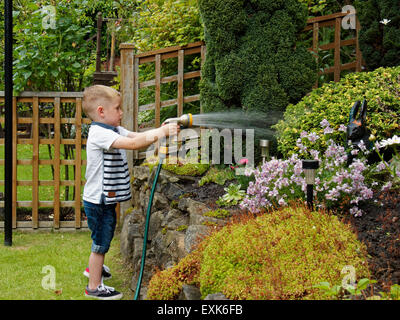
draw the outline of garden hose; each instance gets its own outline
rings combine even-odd
[[[168,152],[168,147],[159,147],[159,163],[157,167],[154,179],[147,209],[145,228],[144,236],[142,253],[140,271],[138,280],[135,293],[134,300],[138,300],[140,292],[141,285],[143,274],[145,262],[147,242],[149,225],[150,220],[151,208],[155,190],[157,185],[158,177],[162,167],[163,162]]]

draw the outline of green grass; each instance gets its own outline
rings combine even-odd
[[[17,165],[17,180],[32,180],[32,165]],[[32,186],[17,186],[17,201],[28,201],[32,200]],[[17,147],[17,160],[26,159],[32,159],[33,147],[32,145],[23,145],[19,144]],[[54,194],[54,186],[39,186],[39,201],[49,201],[53,200]],[[53,180],[52,170],[50,165],[39,165],[39,180]],[[47,145],[39,145],[39,160],[45,160],[50,159]],[[65,166],[60,166],[60,176],[61,180],[65,180],[65,176],[66,170]],[[60,199],[64,200],[65,198],[66,186],[60,186]],[[73,166],[68,166],[69,180],[74,180]],[[4,166],[0,165],[0,180],[4,180]],[[0,159],[4,159],[4,145],[0,145]],[[82,165],[81,172],[81,179],[84,180],[86,167]],[[73,187],[69,187],[69,200],[72,200],[73,194]],[[86,160],[86,150],[82,149],[82,160]],[[51,146],[51,157],[54,158],[54,146]],[[61,146],[61,159],[64,159],[63,152],[63,146]],[[4,186],[0,186],[0,192],[4,192]],[[81,191],[83,193],[83,187]]]
[[[90,231],[60,232],[24,232],[14,231],[13,236],[13,245],[9,247],[3,246],[4,232],[0,232],[0,236],[2,240],[0,248],[0,300],[73,300],[90,299],[84,296],[84,289],[89,281],[82,273],[87,266],[91,246]],[[120,253],[120,243],[119,232],[116,232],[109,251],[105,258],[105,264],[110,267],[113,277],[105,282],[106,285],[111,286],[124,294],[123,300],[133,300],[133,295],[130,289],[132,268],[123,262]],[[41,283],[50,277],[50,272],[46,270],[46,266],[51,266],[55,272],[55,289],[45,289]]]

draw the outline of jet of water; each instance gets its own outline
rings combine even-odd
[[[277,123],[282,117],[282,112],[273,112],[265,113],[254,111],[232,110],[234,111],[204,113],[193,115],[193,125],[208,128],[215,128],[222,129],[226,128],[233,129],[240,129],[244,130],[249,129],[254,129],[255,136],[264,137],[270,137],[275,135],[275,131],[271,129],[272,125]]]

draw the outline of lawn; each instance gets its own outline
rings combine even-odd
[[[13,244],[10,248],[1,244],[0,249],[0,300],[74,300],[89,299],[84,296],[84,289],[89,280],[82,274],[87,265],[91,245],[90,232],[86,231],[62,232],[23,232],[15,231],[13,235]],[[109,251],[106,255],[105,263],[111,270],[113,277],[105,282],[106,285],[111,286],[124,294],[123,299],[128,300],[133,299],[133,295],[130,289],[131,267],[124,263],[120,255],[120,242],[119,233],[116,232]],[[55,288],[51,288],[51,277],[54,273],[55,279]],[[0,237],[4,240],[4,232],[0,232]]]
[[[29,180],[32,181],[32,165],[17,165],[17,181]],[[27,145],[19,144],[17,147],[17,160],[28,159],[32,159],[33,147],[32,145]],[[28,201],[32,200],[32,186],[17,186],[17,201]],[[53,200],[54,194],[54,186],[39,186],[39,201],[49,201]],[[50,165],[39,165],[39,180],[53,180],[52,169]],[[46,160],[50,159],[47,145],[39,145],[39,160]],[[66,166],[60,166],[60,178],[65,181]],[[60,186],[60,199],[64,200],[67,187],[63,186]],[[69,180],[74,180],[73,166],[69,165],[68,170]],[[0,159],[4,159],[4,145],[0,145]],[[81,173],[82,180],[84,180],[85,174],[86,166],[82,164]],[[0,165],[0,179],[4,179],[4,166]],[[82,160],[86,160],[86,150],[82,148]],[[73,193],[72,191],[72,187],[70,187],[69,194],[69,200],[72,200]],[[54,158],[54,146],[50,146],[52,152],[51,157]],[[4,185],[0,185],[0,192],[4,192]],[[61,159],[64,159],[63,153],[63,149],[61,146]]]

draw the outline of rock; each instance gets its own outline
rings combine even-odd
[[[166,235],[166,239],[165,240],[167,244],[168,242],[167,249],[167,253],[171,256],[173,261],[177,262],[181,259],[186,256],[187,253],[185,249],[185,234],[181,232],[177,231],[168,231]]]
[[[213,225],[218,225],[222,226],[226,224],[227,222],[227,220],[215,218],[213,217],[203,216],[205,215],[195,213],[191,213],[190,216],[189,224],[192,225],[203,225],[203,224],[208,222]]]
[[[175,200],[177,200],[181,195],[185,193],[184,189],[177,184],[175,183],[168,183],[162,188],[162,192],[170,201]]]
[[[132,171],[132,175],[134,179],[135,180],[139,180],[141,181],[146,180],[148,179],[150,175],[150,171],[148,166],[135,166]]]
[[[125,217],[121,231],[121,237],[120,248],[122,256],[127,260],[131,260],[133,255],[133,249],[132,245],[134,240],[134,238],[141,237],[139,226],[136,222],[137,218],[135,214],[131,213]]]
[[[154,194],[152,206],[152,210],[168,210],[169,208],[169,202],[167,198],[163,195],[161,193],[155,192]]]
[[[184,240],[184,246],[187,253],[190,253],[193,249],[193,248],[198,242],[198,241],[201,237],[206,235],[208,230],[208,227],[203,225],[191,225],[187,228]]]
[[[182,290],[178,299],[179,300],[201,300],[201,296],[200,289],[195,286],[191,285],[187,285],[185,283],[182,287]]]
[[[210,294],[205,297],[204,300],[230,300],[228,299],[227,299],[225,295],[222,293],[213,293],[215,294]]]
[[[203,214],[208,211],[210,210],[206,204],[193,200],[189,198],[182,198],[178,203],[178,209],[189,212],[190,214],[194,213],[199,214]]]
[[[150,216],[149,228],[148,233],[148,241],[151,241],[153,238],[157,233],[161,227],[161,224],[164,219],[164,215],[162,211],[159,211],[152,213]]]
[[[161,227],[164,227],[174,220],[175,220],[183,216],[182,212],[180,210],[176,209],[171,209],[166,215],[163,221],[162,222]]]

